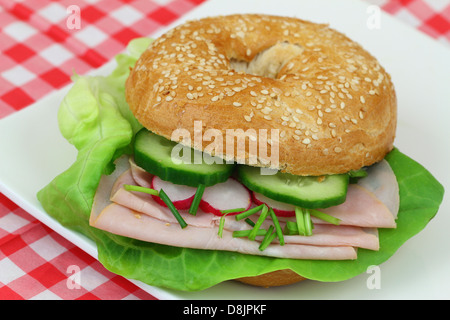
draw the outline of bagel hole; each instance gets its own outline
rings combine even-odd
[[[283,67],[293,59],[302,55],[304,48],[297,44],[293,44],[286,42],[280,42],[260,52],[250,61],[241,60],[234,58],[230,58],[230,67],[237,72],[243,72],[248,74],[270,78],[277,79],[279,74]]]

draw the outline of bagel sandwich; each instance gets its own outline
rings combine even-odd
[[[308,279],[320,281],[343,281],[387,260],[408,239],[422,230],[437,211],[443,195],[442,187],[427,170],[394,147],[397,118],[397,101],[391,77],[373,56],[358,44],[329,26],[289,17],[244,14],[203,18],[179,25],[151,42],[141,39],[131,43],[131,54],[117,56],[118,67],[107,77],[76,77],[74,86],[62,104],[58,115],[62,134],[80,150],[76,163],[39,192],[38,197],[45,209],[64,224],[82,232],[96,241],[100,261],[111,271],[154,285],[183,290],[201,290],[226,280],[236,280],[256,286],[280,286]],[[409,194],[425,194],[413,223],[408,215],[414,203]],[[76,111],[81,100],[93,110]],[[77,191],[67,187],[70,181],[77,181]],[[410,169],[417,173],[410,181]]]

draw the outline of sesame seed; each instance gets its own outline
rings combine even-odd
[[[269,94],[268,90],[263,89],[262,91],[261,89],[261,93],[266,95]]]
[[[241,103],[237,102],[233,102],[233,106],[237,107],[241,107],[243,105]]]
[[[335,147],[334,150],[336,153],[340,153],[342,150],[343,149],[339,147]]]
[[[312,141],[308,138],[306,138],[302,140],[302,143],[307,145],[308,144],[312,143],[310,142]]]
[[[359,114],[360,119],[363,119],[364,117],[364,115],[362,111],[360,111]]]
[[[250,91],[250,93],[251,95],[256,97],[257,95],[258,94],[254,91]]]
[[[365,103],[365,98],[362,96],[360,96],[360,99],[361,103]]]
[[[265,107],[260,111],[265,114],[269,114],[272,110],[272,109],[268,107]]]

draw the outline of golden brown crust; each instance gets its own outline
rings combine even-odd
[[[249,285],[265,287],[281,286],[286,285],[293,284],[307,279],[288,269],[283,269],[285,270],[280,270],[263,274],[258,276],[246,277],[236,279],[236,280]]]
[[[140,58],[131,72],[126,84],[126,97],[132,111],[142,124],[155,133],[170,138],[174,129],[183,128],[194,134],[194,120],[201,120],[204,131],[211,128],[217,129],[225,135],[226,129],[280,129],[279,156],[280,170],[299,175],[316,175],[342,173],[378,162],[392,149],[396,127],[396,96],[390,77],[372,55],[344,35],[322,24],[317,24],[293,18],[262,15],[232,15],[220,17],[213,17],[188,22],[173,29],[153,42]],[[289,43],[287,47],[292,54],[282,58],[273,78],[236,71],[240,65],[250,65],[254,59],[261,59],[263,52],[272,52],[272,57],[280,57],[279,52],[273,53],[284,43]],[[203,143],[202,149],[209,144]]]

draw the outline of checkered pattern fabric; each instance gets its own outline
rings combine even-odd
[[[18,1],[0,0],[0,119],[27,106],[68,83],[74,70],[80,75],[100,66],[124,49],[129,40],[154,33],[157,29],[170,23],[205,0],[64,0],[60,1],[28,0]],[[127,280],[108,271],[96,260],[35,219],[0,193],[0,300],[7,299],[156,299]],[[365,0],[371,4],[377,5],[387,12],[440,41],[450,45],[450,0]],[[69,17],[79,9],[81,14],[80,25]]]
[[[60,1],[28,0],[24,1],[0,0],[0,119],[31,104],[47,94],[68,84],[74,71],[83,74],[102,65],[124,49],[127,43],[133,38],[150,35],[178,18],[200,4],[204,0],[144,0],[128,1],[106,0],[66,0]],[[108,271],[96,260],[39,222],[0,193],[0,300],[7,299],[155,299],[127,280]],[[79,26],[69,17],[75,17],[78,9],[81,17]]]
[[[367,2],[380,6],[385,11],[393,15],[399,19],[425,33],[443,43],[446,45],[450,45],[450,1],[446,0],[430,0],[426,1],[422,0],[367,0]]]

